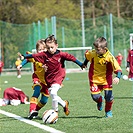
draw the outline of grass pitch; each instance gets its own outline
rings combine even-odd
[[[113,85],[114,104],[112,109],[113,113],[113,118],[105,118],[104,108],[102,111],[98,111],[96,107],[96,103],[91,99],[89,88],[88,79],[87,73],[70,73],[66,75],[66,80],[63,81],[64,87],[60,90],[59,90],[58,94],[63,100],[68,100],[70,104],[69,108],[70,110],[70,115],[66,117],[61,106],[59,106],[59,118],[56,124],[48,124],[47,126],[54,128],[63,132],[70,133],[126,133],[132,133],[133,131],[133,95],[133,82],[125,81],[121,78],[119,85]],[[25,123],[10,117],[0,114],[0,133],[33,133],[37,132],[41,133],[48,132],[41,129],[31,125]],[[32,87],[31,89],[32,83],[31,74],[27,75],[22,75],[21,79],[16,78],[16,75],[8,75],[10,76],[2,75],[0,78],[0,98],[2,98],[3,92],[5,88],[10,87],[17,87],[21,89],[28,95],[31,97],[33,92]],[[9,105],[4,107],[0,107],[0,109],[20,116],[26,118],[29,112],[29,105],[20,104],[22,105],[14,106]],[[41,118],[44,111],[51,108],[51,98],[49,98],[47,105],[39,111],[39,119],[35,119],[31,120],[43,124]],[[4,83],[4,81],[8,81],[8,83]]]

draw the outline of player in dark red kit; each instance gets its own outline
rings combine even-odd
[[[2,69],[4,66],[4,64],[0,59],[0,75],[1,77]]]
[[[133,81],[133,49],[131,50],[129,50],[127,60],[127,65],[126,70],[130,73],[128,75],[129,81]]]
[[[123,58],[122,54],[121,53],[117,53],[119,54],[114,58],[116,58],[119,65],[121,66]]]
[[[65,76],[64,75],[64,69],[62,69],[62,60],[65,61],[65,60],[74,62],[75,63],[81,67],[82,65],[82,63],[76,59],[73,55],[66,53],[68,52],[63,52],[57,49],[58,47],[57,41],[54,36],[55,35],[52,35],[45,39],[46,46],[47,48],[47,52],[45,52],[34,54],[25,55],[24,58],[33,58],[37,61],[40,62],[48,67],[47,72],[45,72],[45,77],[49,92],[50,95],[52,99],[52,107],[57,113],[58,111],[58,103],[64,107],[64,111],[66,115],[69,115],[68,102],[69,101],[63,101],[57,94],[58,91],[61,87],[62,81],[63,81]]]
[[[29,103],[29,98],[21,89],[14,87],[8,87],[10,88],[6,88],[4,91],[3,95],[3,99],[1,99],[0,104],[0,106],[5,106],[9,104],[14,105],[18,105],[22,103],[22,104],[26,104]]]

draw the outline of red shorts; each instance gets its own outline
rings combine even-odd
[[[98,94],[102,92],[104,90],[112,90],[112,85],[98,85],[94,84],[90,86],[91,95],[92,94]]]
[[[34,83],[33,87],[34,89],[34,86],[39,85],[41,86],[41,90],[40,91],[43,95],[48,96],[49,96],[49,93],[47,85],[46,85],[41,82],[40,81],[36,74],[34,74],[32,75],[33,81],[33,85]]]

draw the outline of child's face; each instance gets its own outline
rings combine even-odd
[[[37,50],[37,53],[41,53],[42,52],[47,51],[47,50],[44,44],[40,44]]]
[[[99,46],[100,47],[95,46],[96,53],[99,55],[102,55],[106,53],[106,49]]]
[[[50,54],[54,54],[56,51],[58,47],[58,46],[59,45],[54,42],[49,42],[51,43],[47,42],[46,44],[47,50]]]

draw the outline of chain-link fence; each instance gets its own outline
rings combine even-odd
[[[10,68],[14,67],[14,63],[17,57],[17,52],[20,51],[21,53],[25,53],[26,51],[30,51],[35,48],[36,43],[38,39],[45,38],[50,34],[55,34],[56,37],[60,48],[63,47],[82,47],[82,37],[81,20],[73,20],[60,18],[52,17],[50,20],[46,19],[42,22],[38,21],[38,23],[27,24],[13,24],[0,21],[0,44],[1,53],[0,57],[4,62],[5,65],[4,68]],[[86,19],[85,22],[85,46],[92,46],[93,48],[93,43],[96,38],[100,36],[104,36],[107,39],[108,43],[108,47],[111,52],[112,45],[111,40],[112,39],[113,41],[113,53],[115,57],[120,51],[124,57],[124,60],[125,60],[126,60],[127,52],[130,46],[129,34],[133,32],[133,22],[129,20],[126,20],[122,18],[118,18],[114,16],[112,16],[112,20],[110,20],[110,15],[106,15],[108,16],[104,16],[93,19]],[[124,62],[123,60],[122,67],[125,67],[125,61]],[[112,29],[110,25],[110,21],[112,21]],[[30,67],[32,65],[26,65],[26,67]],[[111,37],[111,30],[113,34],[112,38]],[[95,24],[94,26],[94,22],[95,20]]]

